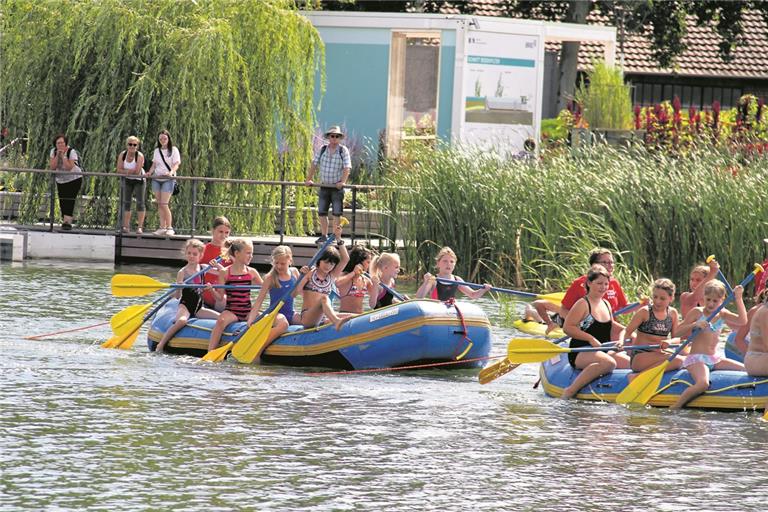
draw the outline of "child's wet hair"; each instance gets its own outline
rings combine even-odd
[[[186,256],[187,249],[191,247],[196,249],[201,253],[205,250],[205,246],[203,242],[195,238],[191,238],[186,242],[182,248],[181,253]]]
[[[690,273],[692,274],[694,273],[701,274],[703,278],[706,278],[709,273],[710,269],[709,266],[705,265],[696,265],[691,271]]]
[[[670,297],[674,298],[676,290],[675,284],[669,279],[665,278],[660,278],[655,280],[652,286],[652,290],[659,289],[664,291],[668,293]]]
[[[224,244],[222,252],[222,257],[225,259],[234,259],[235,255],[243,250],[247,247],[252,247],[252,242],[243,238],[234,238],[236,239],[227,240]]]
[[[589,291],[589,284],[593,282],[602,276],[610,280],[610,275],[605,267],[601,265],[597,264],[593,264],[587,274],[586,280],[584,284],[586,290]]]
[[[706,283],[704,287],[704,296],[715,296],[719,298],[723,298],[727,295],[727,291],[725,285],[721,281],[717,280],[713,280]]]
[[[344,272],[349,272],[353,271],[356,265],[361,264],[366,260],[373,257],[373,252],[369,249],[361,245],[354,245],[351,249],[349,253],[350,260],[344,269]]]
[[[379,274],[382,267],[395,263],[399,264],[400,258],[397,253],[386,253],[386,252],[377,256],[372,260],[370,268],[371,270],[371,274]]]
[[[212,230],[214,230],[220,226],[225,226],[231,229],[231,225],[230,222],[227,217],[223,216],[216,216],[218,217],[214,218],[212,226]]]
[[[340,254],[337,248],[333,247],[327,247],[322,254],[318,260],[318,265],[322,261],[327,261],[335,265],[339,263],[341,259]]]
[[[454,260],[458,260],[458,259],[455,253],[450,247],[446,246],[443,246],[437,254],[434,261],[439,262],[444,256],[448,255],[454,258]]]

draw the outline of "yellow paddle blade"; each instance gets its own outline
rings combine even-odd
[[[229,342],[229,343],[208,352],[202,357],[202,360],[210,362],[220,362],[224,360],[227,354],[234,344],[233,342]]]
[[[114,335],[100,345],[103,348],[116,348],[116,347],[120,342],[123,339],[124,335],[122,336]]]
[[[530,338],[515,338],[510,341],[508,345],[508,360],[515,364],[543,362],[557,354],[570,352],[570,349],[561,347],[544,339]]]
[[[122,338],[120,341],[114,348],[125,350],[131,349],[139,334],[141,329],[137,329],[132,333],[130,333]]]
[[[763,416],[763,420],[764,420],[768,421],[768,409],[767,407]]]
[[[283,301],[279,301],[275,308],[267,315],[251,326],[248,330],[236,343],[232,351],[233,355],[239,362],[249,364],[258,358],[267,346],[269,334],[275,319],[279,311],[283,304]]]
[[[110,320],[110,325],[114,334],[119,335],[130,333],[140,327],[143,322],[143,318],[152,306],[152,302],[146,304],[129,306],[112,316]]]
[[[550,302],[558,304],[561,303],[564,298],[565,294],[564,292],[557,292],[543,295],[538,295],[536,298],[546,300]]]
[[[342,228],[343,227],[349,224],[350,222],[346,217],[342,216],[339,219],[339,224]]]
[[[518,364],[514,364],[506,358],[505,358],[487,367],[480,371],[478,376],[480,384],[487,384],[500,377],[510,372],[521,365]]]
[[[169,288],[171,285],[163,283],[148,276],[131,274],[115,274],[111,280],[111,288],[113,296],[124,297],[131,297],[144,296],[159,290]]]
[[[646,405],[657,392],[660,383],[664,373],[670,361],[665,360],[663,364],[645,371],[641,373],[631,381],[628,385],[616,398],[616,403],[622,405],[633,404]]]

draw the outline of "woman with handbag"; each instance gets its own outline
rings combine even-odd
[[[76,199],[82,185],[82,171],[78,154],[76,150],[68,145],[68,137],[62,133],[55,136],[53,141],[54,147],[50,152],[49,169],[60,171],[54,175],[57,188],[62,219],[61,229],[66,232],[71,230]]]
[[[145,157],[138,149],[140,142],[136,136],[129,136],[126,141],[126,149],[118,155],[116,164],[117,172],[124,176],[123,182],[123,209],[122,232],[129,233],[131,224],[131,206],[133,197],[135,196],[137,208],[137,234],[142,234],[146,211],[145,205],[146,187],[146,181],[143,177],[144,173],[143,169]]]
[[[154,150],[152,163],[148,173],[152,178],[152,190],[155,195],[158,209],[160,228],[153,233],[159,236],[169,236],[175,234],[172,224],[172,215],[169,205],[170,199],[174,192],[175,182],[174,178],[181,163],[179,149],[173,145],[170,134],[167,130],[162,130],[158,135],[156,148]]]

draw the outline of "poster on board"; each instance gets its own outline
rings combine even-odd
[[[540,41],[538,36],[474,31],[468,35],[467,56],[464,89],[466,93],[465,97],[462,142],[482,147],[492,147],[514,152],[523,150],[524,141],[535,136],[535,124],[539,123],[535,116],[539,92],[537,86],[538,73],[542,72],[537,62]]]

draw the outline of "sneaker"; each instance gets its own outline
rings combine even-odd
[[[141,227],[137,227],[136,233],[139,235],[143,234],[143,228]]]
[[[165,230],[165,235],[167,236],[171,236],[175,235],[175,232],[173,228],[169,228]]]
[[[154,235],[161,236],[165,236],[167,231],[165,228],[161,228],[153,232]]]
[[[329,235],[322,235],[315,240],[315,244],[320,245],[322,245],[327,240],[328,236]]]
[[[61,226],[61,230],[66,231],[70,231],[72,230],[72,226],[70,223],[64,222]]]

